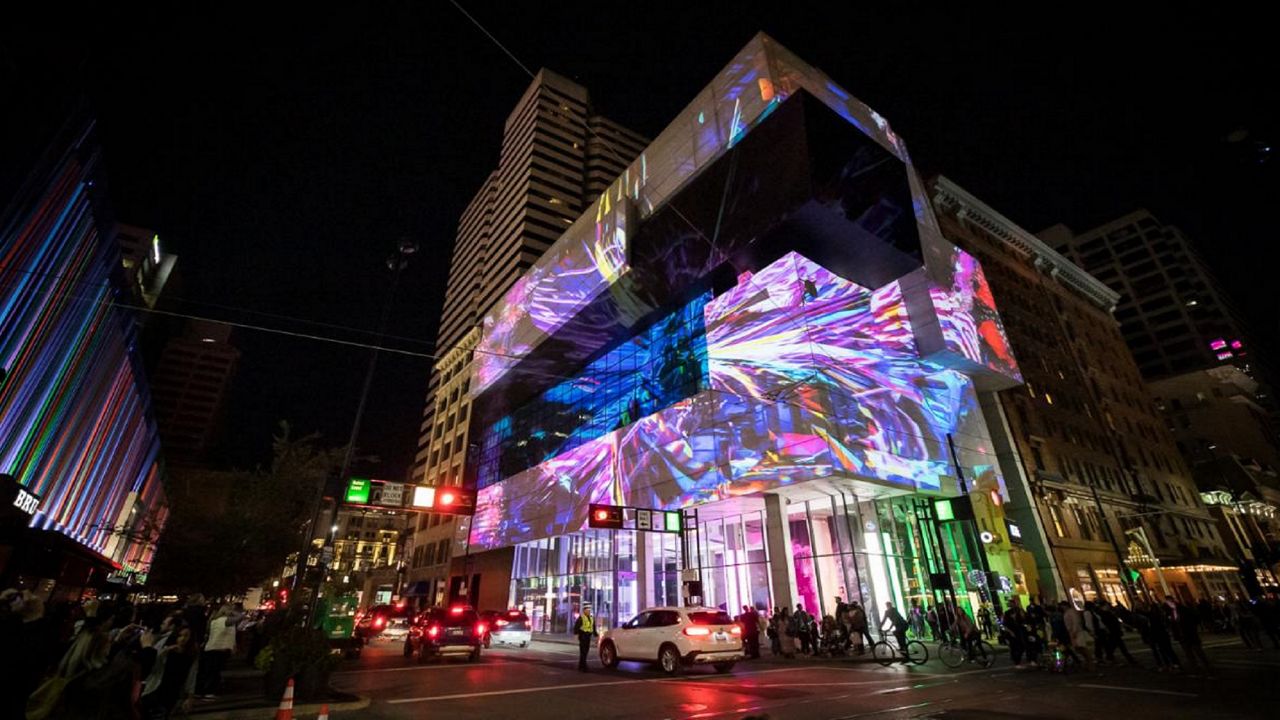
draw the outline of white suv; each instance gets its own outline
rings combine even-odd
[[[682,665],[711,664],[719,672],[729,672],[735,663],[744,657],[741,629],[724,610],[706,607],[660,607],[645,610],[619,627],[606,631],[599,641],[599,657],[605,667],[616,667],[620,660],[655,662],[668,674],[674,674]]]

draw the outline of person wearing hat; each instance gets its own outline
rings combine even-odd
[[[598,635],[595,621],[590,605],[583,605],[580,613],[573,628],[579,642],[579,660],[578,669],[583,672],[587,672],[587,657],[593,638]]]

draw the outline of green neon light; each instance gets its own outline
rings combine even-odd
[[[953,508],[950,499],[943,498],[934,501],[935,516],[938,521],[951,521],[955,519]]]

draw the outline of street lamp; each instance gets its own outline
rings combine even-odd
[[[379,357],[378,346],[386,331],[394,296],[402,271],[408,267],[410,257],[418,251],[419,245],[410,238],[403,238],[397,244],[396,251],[384,261],[392,276],[384,301],[375,336],[375,344],[372,349],[353,421],[350,435],[338,477],[340,483],[349,476],[368,398]],[[333,534],[338,530],[335,521],[339,501],[336,496],[333,506],[329,509],[325,524],[332,524],[333,532],[326,538],[321,557],[333,555]],[[312,590],[312,620],[314,624],[319,605],[318,601],[324,578],[320,573]]]

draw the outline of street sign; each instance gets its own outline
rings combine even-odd
[[[345,502],[359,504],[368,504],[370,495],[371,485],[369,479],[357,478],[351,478],[348,485],[345,496]]]
[[[636,511],[636,530],[651,530],[651,522],[652,514],[650,510],[641,509]]]
[[[404,503],[404,484],[400,483],[384,483],[377,504],[386,506],[397,507],[403,507]]]
[[[627,529],[639,531],[681,533],[683,528],[682,512],[665,510],[591,503],[588,509],[588,527],[604,529]]]

